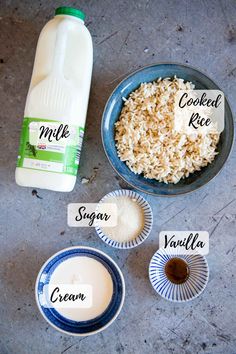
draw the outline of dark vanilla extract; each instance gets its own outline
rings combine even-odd
[[[183,259],[175,257],[176,258],[172,258],[166,263],[165,268],[165,272],[168,279],[173,283],[177,284],[181,284],[185,282],[188,278],[189,274],[189,268],[187,264]]]

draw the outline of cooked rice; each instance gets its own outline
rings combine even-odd
[[[145,178],[155,179],[162,182],[169,183],[177,183],[182,178],[187,178],[189,174],[199,170],[213,161],[217,153],[216,149],[219,138],[219,132],[210,133],[203,135],[199,134],[191,135],[181,134],[173,130],[174,118],[174,100],[177,90],[194,90],[194,85],[190,82],[184,82],[184,80],[175,77],[174,79],[167,78],[158,80],[151,83],[142,83],[138,89],[131,93],[128,99],[124,99],[124,106],[121,112],[119,119],[115,125],[115,137],[118,154],[121,161],[125,161],[128,167],[136,174],[143,174]]]

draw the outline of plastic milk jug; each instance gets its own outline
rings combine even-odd
[[[68,7],[59,7],[55,13],[55,17],[46,24],[41,33],[38,41],[33,71],[26,102],[19,152],[15,177],[17,185],[31,187],[35,187],[57,191],[69,192],[74,189],[78,167],[84,131],[92,72],[93,51],[91,35],[84,24],[85,14],[79,10]]]

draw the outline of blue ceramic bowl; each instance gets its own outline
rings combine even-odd
[[[124,103],[122,97],[128,98],[131,92],[138,88],[141,83],[154,81],[160,77],[164,78],[176,76],[185,80],[194,82],[196,89],[211,89],[220,90],[218,86],[209,78],[201,72],[189,66],[174,63],[172,64],[158,64],[145,67],[135,72],[123,80],[114,90],[108,100],[104,110],[101,126],[101,132],[104,149],[110,163],[117,173],[129,184],[135,188],[143,192],[158,196],[170,196],[179,195],[191,192],[201,187],[207,183],[219,173],[226,161],[230,153],[232,147],[234,136],[234,131],[233,116],[227,100],[225,98],[225,129],[221,134],[217,149],[219,153],[211,164],[192,174],[188,178],[180,180],[177,184],[166,184],[153,179],[147,179],[140,175],[136,175],[128,168],[126,164],[119,159],[115,145],[114,134],[114,124],[118,119]]]
[[[170,253],[162,247],[154,255],[151,260],[149,267],[149,278],[152,285],[156,292],[164,298],[169,301],[176,302],[184,302],[192,300],[199,296],[204,290],[208,282],[209,276],[209,270],[207,261],[205,257],[199,254],[187,254],[183,255]],[[167,277],[165,271],[165,266],[169,260],[176,257],[181,259],[185,261],[188,266],[189,270],[189,274],[188,279],[184,283],[180,284],[176,284],[170,281]]]
[[[103,241],[112,247],[122,249],[128,249],[136,247],[145,241],[149,235],[151,231],[153,222],[153,216],[151,207],[148,202],[144,198],[144,197],[134,191],[121,189],[123,190],[118,190],[110,192],[101,199],[99,203],[106,202],[106,198],[115,196],[125,196],[136,199],[139,206],[143,209],[144,215],[144,226],[142,232],[134,239],[130,241],[122,242],[118,242],[109,238],[108,236],[104,234],[100,226],[95,226],[95,229],[98,235],[101,239]]]
[[[36,302],[41,313],[45,319],[51,326],[60,331],[67,334],[79,336],[85,336],[97,333],[108,327],[116,318],[120,312],[124,302],[125,292],[125,282],[122,273],[116,263],[108,256],[104,253],[96,249],[88,247],[75,247],[65,249],[57,253],[45,262],[40,271],[37,278],[35,288]],[[78,322],[67,319],[60,314],[54,308],[50,308],[42,304],[40,300],[40,296],[43,292],[43,287],[49,283],[52,273],[59,264],[67,259],[76,256],[84,256],[93,258],[103,264],[110,274],[113,282],[113,293],[111,301],[106,310],[99,316],[91,320]]]

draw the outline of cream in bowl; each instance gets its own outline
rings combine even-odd
[[[85,256],[77,256],[64,260],[54,271],[50,279],[50,284],[58,284],[57,288],[60,289],[60,284],[88,284],[92,287],[92,291],[91,298],[92,296],[91,306],[83,308],[77,307],[73,308],[61,307],[56,307],[62,304],[58,301],[67,301],[60,298],[60,290],[55,291],[53,298],[55,305],[55,310],[66,318],[75,321],[86,321],[91,320],[101,315],[108,307],[111,301],[113,292],[113,284],[111,276],[105,266],[99,261],[93,258]]]
[[[142,243],[148,236],[151,230],[153,220],[151,207],[148,203],[142,196],[135,192],[130,190],[117,190],[108,194],[101,200],[99,204],[106,203],[115,204],[117,208],[117,226],[104,226],[102,227],[97,224],[95,228],[98,235],[101,239],[112,247],[126,249],[135,247]]]
[[[125,285],[123,275],[115,262],[104,253],[95,249],[87,247],[73,247],[61,251],[54,255],[44,264],[39,273],[36,283],[36,301],[40,311],[44,318],[55,328],[65,333],[75,335],[90,335],[102,331],[112,323],[118,315],[123,305],[125,293]]]

